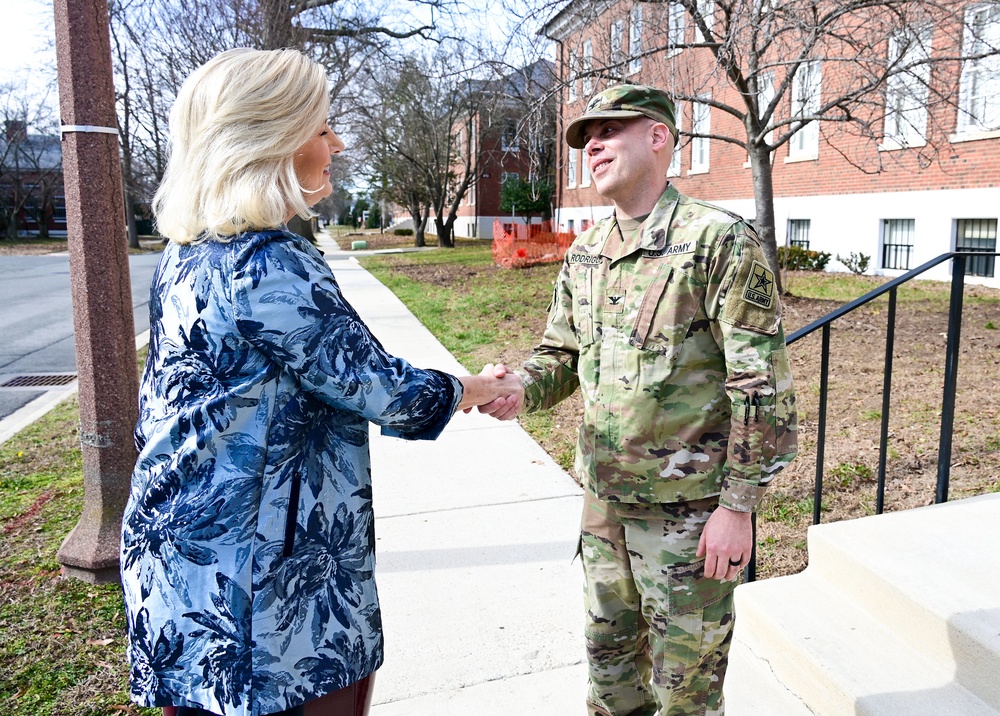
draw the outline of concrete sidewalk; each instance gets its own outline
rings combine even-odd
[[[582,577],[579,562],[573,562],[582,502],[580,487],[514,422],[502,423],[474,413],[457,415],[436,442],[409,442],[381,437],[373,428],[371,445],[377,544],[377,575],[386,639],[386,660],[376,677],[372,716],[559,716],[583,713],[586,684],[582,630]],[[397,298],[321,233],[319,242],[346,296],[387,350],[417,365],[461,375],[468,373]]]

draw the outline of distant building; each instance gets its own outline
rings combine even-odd
[[[496,100],[485,104],[490,107],[488,116],[477,113],[470,124],[472,137],[458,137],[457,145],[465,151],[481,152],[479,178],[469,189],[458,210],[455,228],[456,236],[471,238],[491,238],[495,219],[510,223],[524,223],[524,217],[501,212],[501,193],[503,184],[513,178],[529,181],[553,181],[555,161],[554,150],[556,97],[549,95],[555,83],[554,64],[547,60],[540,60],[506,76],[502,80],[484,84],[478,91],[493,94]],[[539,221],[543,218],[540,214],[531,220]]]
[[[17,121],[6,121],[0,145],[0,235],[47,235],[66,236],[66,214],[60,137],[51,135],[30,133],[25,123]]]
[[[913,62],[914,70],[883,87],[886,120],[878,128],[877,148],[869,136],[863,149],[881,165],[879,172],[863,172],[851,163],[863,142],[832,122],[811,123],[772,155],[776,242],[846,256],[855,251],[872,257],[869,272],[894,277],[950,250],[996,252],[1000,194],[1000,57],[990,56],[964,62],[961,73],[920,68],[920,52],[933,52],[936,56],[973,55],[1000,46],[1000,10],[994,2],[962,4],[952,19],[906,29],[917,41],[903,51],[894,36],[884,38],[885,59]],[[739,106],[739,98],[705,48],[671,46],[696,44],[701,36],[685,3],[572,0],[548,21],[542,32],[557,43],[556,74],[563,85],[558,114],[559,136],[569,119],[582,114],[589,96],[620,81],[655,84],[669,91],[702,95],[721,105]],[[688,139],[678,148],[669,174],[680,192],[721,205],[753,221],[756,213],[752,175],[745,147],[716,139]],[[594,191],[583,153],[558,142],[555,220],[565,229],[578,232],[611,213],[612,206]],[[807,113],[836,89],[844,70],[834,62],[803,64],[793,81],[788,106],[777,109],[787,118]],[[741,128],[737,119],[715,106],[689,102],[678,105],[679,129],[732,136]],[[966,261],[969,281],[1000,287],[994,258],[985,256]],[[928,110],[926,103],[912,101],[927,85],[954,94],[955,102]],[[782,83],[787,62],[775,60],[771,73],[761,73],[758,91],[765,100],[771,83]],[[729,22],[710,0],[697,0],[710,25]],[[921,150],[933,132],[939,150],[930,161]],[[926,276],[947,279],[947,263]],[[830,269],[843,271],[843,265],[831,260]],[[601,67],[614,67],[614,72],[594,72]]]

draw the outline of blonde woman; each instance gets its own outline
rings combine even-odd
[[[165,707],[181,715],[253,716],[303,713],[348,716],[366,713],[372,676],[383,659],[380,611],[375,590],[368,422],[379,424],[384,433],[408,439],[436,439],[456,411],[502,399],[516,388],[511,380],[485,375],[459,378],[432,370],[420,370],[386,352],[344,298],[325,261],[308,242],[284,229],[285,223],[331,193],[329,163],[345,146],[327,124],[329,94],[324,69],[295,50],[255,51],[243,49],[221,53],[185,81],[170,115],[172,155],[155,203],[158,227],[170,239],[152,283],[150,351],[142,380],[136,437],[139,454],[123,524],[122,571],[128,627],[132,698],[140,705]]]

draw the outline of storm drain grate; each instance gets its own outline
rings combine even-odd
[[[9,378],[0,384],[0,388],[45,388],[65,386],[77,379],[77,375],[74,372],[69,374],[35,374],[19,375]]]

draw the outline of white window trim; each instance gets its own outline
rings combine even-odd
[[[672,57],[682,52],[682,49],[673,46],[680,44],[684,44],[685,38],[685,22],[686,12],[684,6],[678,2],[669,2],[667,11],[668,15],[667,20],[667,40],[668,46],[667,57]]]
[[[958,135],[989,132],[1000,130],[1000,101],[996,98],[1000,93],[1000,58],[994,56],[974,62],[964,62],[960,80],[959,108],[956,129]],[[963,54],[967,55],[974,54],[975,50],[972,45],[981,41],[974,37],[971,28],[976,12],[992,12],[996,13],[986,25],[987,42],[1000,42],[1000,9],[990,4],[980,4],[968,7],[965,14],[963,46]],[[986,75],[983,81],[983,89],[976,97],[992,97],[997,106],[993,107],[994,114],[990,117],[982,117],[974,116],[970,97],[971,85],[974,80],[979,79],[979,74]]]
[[[879,147],[880,152],[926,145],[927,122],[928,118],[927,101],[929,92],[930,66],[925,63],[903,74],[897,74],[890,78],[886,92],[885,122],[883,142]],[[898,34],[889,38],[888,62],[906,64],[927,59],[931,54],[932,29],[929,25],[916,28],[906,28],[903,35]],[[901,39],[912,39],[913,43],[906,52],[900,53],[898,45]],[[903,124],[906,128],[900,133],[889,127],[897,113],[901,119],[896,125]],[[897,112],[892,107],[898,103],[908,101],[912,106],[905,106]]]
[[[513,128],[513,142],[508,142],[508,130],[512,127],[506,127],[501,134],[501,151],[513,153],[520,152],[520,144],[518,139],[516,125]]]
[[[633,74],[642,70],[642,5],[637,3],[630,11],[629,16],[629,54],[630,58],[627,69],[629,74]]]
[[[699,13],[705,21],[706,26],[710,32],[714,32],[714,19],[715,5],[714,0],[697,0],[697,8]],[[697,42],[704,42],[708,40],[702,34],[699,25],[695,21],[695,38]]]
[[[682,149],[680,137],[680,132],[682,128],[682,121],[683,113],[680,105],[676,105],[676,111],[675,124],[678,134],[678,138],[675,144],[670,163],[667,172],[667,177],[676,177],[681,176],[682,168]]]
[[[706,138],[691,138],[691,162],[688,172],[688,176],[707,173],[710,169],[710,140]],[[711,106],[700,102],[694,102],[692,106],[692,134],[709,134],[711,130]],[[702,146],[704,146],[704,162],[697,161]],[[710,99],[710,95],[700,95],[705,99]]]
[[[774,75],[772,71],[762,72],[758,77],[758,107],[767,107],[773,99],[775,94]],[[773,140],[774,129],[765,135],[766,142]],[[747,159],[744,164],[744,168],[752,168],[749,153]],[[773,163],[773,151],[770,157]]]
[[[582,90],[586,100],[588,99],[593,90],[593,79],[590,73],[593,69],[593,47],[591,39],[586,39],[582,44],[582,50],[583,56],[582,67],[584,74],[582,81]]]
[[[570,148],[567,158],[567,189],[573,189],[577,187],[577,167],[579,154],[579,150],[575,148]]]
[[[621,17],[611,22],[609,29],[609,64],[613,66],[620,64],[624,61],[624,22]]]
[[[580,162],[580,169],[581,177],[579,185],[581,188],[590,187],[592,183],[592,177],[587,160],[585,151],[581,151]]]
[[[574,50],[570,50],[568,62],[568,73],[567,100],[571,102],[576,100],[578,95],[578,71],[580,64],[578,53]]]
[[[813,113],[819,106],[822,93],[822,63],[816,60],[801,64],[792,82],[792,116],[796,117]],[[789,141],[789,153],[785,160],[786,163],[819,159],[819,124],[814,120],[799,130]],[[801,97],[803,88],[809,92],[804,101]],[[810,83],[806,89],[801,86],[804,82]],[[803,77],[803,71],[807,76]]]

